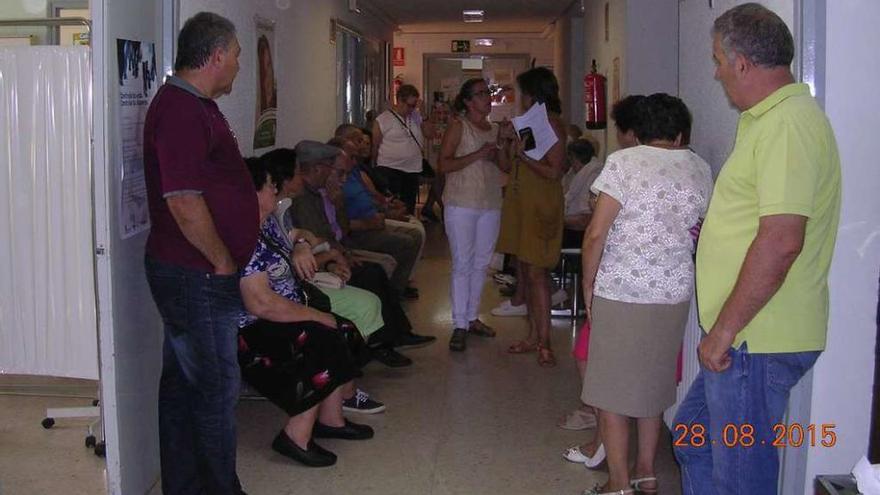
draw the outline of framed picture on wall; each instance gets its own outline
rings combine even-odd
[[[256,30],[257,66],[256,110],[253,148],[258,149],[273,146],[276,141],[277,119],[277,91],[273,60],[275,35],[275,22],[271,20],[255,17]]]

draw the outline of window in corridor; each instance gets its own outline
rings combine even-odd
[[[360,126],[364,125],[367,111],[372,110],[383,110],[385,90],[388,84],[385,43],[367,38],[353,30],[338,23],[334,23],[337,58],[337,121],[356,124]]]

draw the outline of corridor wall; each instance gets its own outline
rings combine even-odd
[[[583,21],[584,37],[583,55],[585,72],[590,72],[592,60],[596,60],[599,72],[607,78],[606,96],[609,115],[607,130],[587,131],[602,144],[601,159],[620,147],[609,114],[616,97],[622,98],[628,95],[661,92],[677,95],[679,82],[678,57],[678,15],[680,2],[676,0],[585,0]]]
[[[394,35],[394,46],[404,48],[406,57],[405,65],[394,68],[394,76],[401,75],[405,82],[414,85],[421,91],[425,88],[424,75],[424,54],[442,54],[451,53],[451,42],[455,39],[464,39],[471,40],[471,55],[506,53],[527,54],[536,59],[536,66],[554,66],[554,38],[540,33],[497,33],[493,34],[477,33],[442,34],[401,32]],[[496,39],[494,47],[476,47],[472,40],[487,37]]]
[[[330,19],[339,19],[368,37],[391,43],[393,25],[366,13],[360,15],[349,12],[347,2],[343,0],[291,0],[287,1],[259,0],[244,2],[233,0],[180,0],[179,25],[199,11],[211,11],[229,18],[236,26],[239,41],[242,47],[240,62],[241,68],[231,94],[219,99],[218,103],[238,138],[240,150],[246,156],[253,154],[254,110],[257,79],[256,63],[255,16],[275,22],[274,65],[278,96],[278,111],[277,146],[293,147],[300,139],[327,141],[339,123],[336,119],[336,47],[330,43]]]
[[[3,168],[0,178],[0,212],[0,297],[0,374],[41,375],[98,379],[97,332],[93,248],[91,180],[91,114],[92,108],[90,51],[87,47],[20,46],[0,48],[0,158]]]
[[[880,267],[880,196],[876,193],[880,180],[880,169],[877,165],[876,129],[880,128],[880,97],[876,90],[876,82],[880,77],[880,65],[876,64],[874,52],[880,41],[875,21],[880,17],[880,3],[872,0],[857,0],[846,2],[828,0],[818,2],[828,31],[819,33],[820,47],[824,47],[826,63],[824,74],[818,74],[825,82],[825,109],[835,131],[841,158],[843,196],[839,231],[829,280],[831,307],[826,349],[815,365],[811,395],[811,415],[809,422],[817,425],[834,424],[838,440],[832,448],[809,448],[806,475],[808,488],[817,474],[848,473],[859,458],[867,453],[870,423],[876,330],[878,275]]]

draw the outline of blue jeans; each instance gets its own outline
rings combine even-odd
[[[779,448],[772,445],[777,436],[773,426],[783,421],[791,389],[814,364],[821,352],[750,354],[745,343],[741,348],[730,350],[731,366],[720,374],[702,368],[677,412],[673,429],[675,443],[674,452],[681,468],[683,495],[768,495],[777,493],[779,465]],[[705,431],[705,438],[700,437],[701,426]]]
[[[145,261],[147,279],[164,324],[163,365],[159,391],[159,420],[162,485],[164,495],[191,494],[236,494],[241,491],[236,472],[236,443],[235,410],[239,391],[240,373],[237,361],[237,341],[238,319],[243,306],[239,288],[239,275],[222,276],[190,270],[166,264],[147,257]]]

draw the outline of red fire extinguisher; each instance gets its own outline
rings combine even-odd
[[[587,129],[605,129],[607,125],[606,110],[606,78],[597,72],[597,66],[595,58],[592,62],[591,72],[584,77],[585,125]]]

